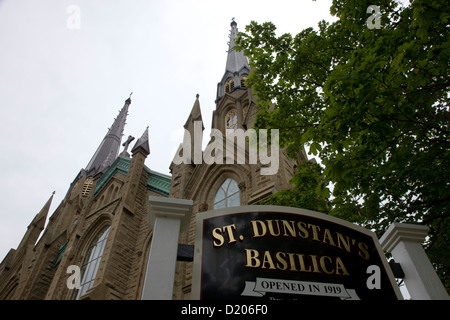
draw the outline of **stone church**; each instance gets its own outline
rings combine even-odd
[[[261,170],[265,165],[260,163],[228,164],[184,163],[176,164],[174,160],[170,165],[171,176],[152,171],[143,163],[150,154],[148,128],[127,152],[134,138],[130,136],[122,145],[122,136],[131,101],[131,96],[126,101],[105,137],[87,165],[73,180],[65,197],[46,222],[53,196],[45,204],[29,225],[22,240],[16,249],[11,249],[0,264],[0,299],[56,299],[61,300],[78,299],[133,300],[141,298],[153,232],[147,222],[149,196],[169,197],[194,200],[190,228],[179,236],[179,244],[193,245],[195,236],[195,217],[198,212],[227,207],[257,204],[276,192],[290,187],[289,182],[299,162],[308,161],[304,151],[299,152],[297,160],[289,159],[283,149],[279,153],[279,167],[277,173],[272,175],[261,175]],[[245,80],[250,71],[247,58],[240,52],[233,50],[238,30],[234,20],[231,24],[230,39],[225,70],[217,86],[216,106],[212,116],[212,128],[221,131],[225,137],[227,132],[239,129],[247,130],[253,127],[258,110],[252,89],[245,86]],[[177,260],[173,299],[190,299],[192,276],[192,260],[181,258]],[[203,120],[198,94],[184,127],[194,137],[194,122]],[[77,287],[70,286],[68,281],[75,267],[79,269],[81,281]]]

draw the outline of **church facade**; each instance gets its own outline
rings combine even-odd
[[[279,150],[277,173],[269,175],[261,174],[261,169],[267,168],[267,163],[231,160],[223,153],[223,163],[187,162],[173,161],[170,165],[171,176],[152,171],[144,163],[150,153],[148,127],[128,153],[128,149],[134,139],[130,136],[122,145],[122,136],[132,98],[128,98],[86,168],[82,169],[72,183],[64,199],[45,224],[53,196],[46,203],[30,224],[22,240],[16,249],[11,249],[0,265],[0,299],[108,299],[132,300],[141,298],[153,232],[147,222],[149,196],[168,197],[193,200],[193,211],[189,229],[180,235],[179,244],[193,245],[195,237],[195,217],[198,212],[227,207],[257,204],[274,193],[291,187],[289,182],[299,162],[308,161],[304,151],[299,152],[297,160],[289,158],[283,149]],[[256,99],[251,88],[245,86],[245,80],[250,71],[247,59],[242,53],[233,49],[238,30],[234,20],[231,24],[230,38],[225,71],[217,86],[216,108],[212,116],[212,130],[222,133],[223,140],[230,133],[240,130],[246,131],[254,126],[257,112]],[[173,299],[191,299],[192,261],[177,261]],[[203,133],[202,116],[198,94],[184,127],[190,138],[184,140],[194,144],[198,129]],[[179,150],[175,157],[194,158],[196,147]],[[249,152],[247,147],[242,153],[248,161]],[[73,280],[77,274],[80,281],[75,286]],[[211,139],[210,144],[216,142],[217,137]],[[235,152],[233,156],[237,157],[239,152]]]

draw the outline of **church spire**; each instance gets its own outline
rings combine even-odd
[[[23,250],[25,248],[29,245],[35,245],[41,233],[44,228],[45,224],[55,192],[53,192],[51,196],[47,201],[40,211],[36,214],[34,218],[28,227],[26,232],[19,245],[17,248],[17,251]]]
[[[142,135],[136,142],[132,150],[131,151],[133,155],[137,152],[139,151],[143,153],[147,157],[150,153],[149,141],[148,130],[148,125],[147,127]]]
[[[237,73],[241,72],[243,68],[249,69],[248,59],[244,55],[242,52],[235,50],[235,44],[238,32],[237,24],[233,19],[230,25],[231,27],[230,34],[229,39],[230,37],[228,53],[225,72]]]
[[[199,100],[199,94],[197,94],[196,97],[196,99],[192,108],[189,116],[184,126],[185,129],[188,129],[190,123],[196,121],[202,121],[202,117],[200,105]]]
[[[126,118],[128,114],[128,109],[131,102],[131,93],[130,97],[126,100],[124,105],[120,111],[118,117],[114,121],[108,132],[99,146],[94,155],[88,164],[85,170],[87,174],[94,175],[99,172],[105,169],[116,159],[119,152],[122,137],[124,129],[126,122]]]
[[[225,72],[221,80],[218,84],[217,94],[217,98],[216,102],[220,100],[226,93],[230,93],[238,88],[245,89],[244,83],[246,76],[250,73],[250,69],[247,57],[245,57],[243,53],[235,50],[235,44],[238,32],[237,24],[233,17],[231,24],[230,37],[229,35],[230,40],[228,44],[229,47],[227,53],[228,53],[227,58]]]
[[[50,197],[37,215],[36,215],[31,224],[41,230],[43,230],[48,213],[51,205],[55,192],[54,190],[52,194]]]

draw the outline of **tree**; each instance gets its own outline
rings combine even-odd
[[[238,37],[238,46],[249,58],[253,70],[247,81],[254,89],[259,99],[259,112],[256,123],[257,128],[276,128],[280,130],[280,142],[292,156],[305,144],[310,145],[310,152],[321,158],[324,167],[321,185],[334,184],[331,214],[364,225],[381,236],[389,224],[396,222],[421,223],[431,227],[430,236],[424,247],[448,291],[450,287],[450,146],[449,78],[450,45],[449,33],[450,5],[449,1],[429,0],[415,0],[405,8],[390,0],[384,0],[373,6],[373,1],[356,0],[352,1],[334,0],[329,11],[338,19],[332,23],[321,21],[316,29],[308,28],[293,36],[289,33],[277,37],[275,26],[269,22],[261,24],[252,21]]]
[[[330,212],[330,205],[328,200],[329,194],[329,189],[322,184],[322,169],[319,164],[308,161],[299,165],[290,182],[294,185],[294,189],[289,189],[283,190],[273,195],[264,201],[262,204],[266,204],[297,207],[326,213]]]

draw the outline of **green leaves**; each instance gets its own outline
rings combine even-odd
[[[321,173],[321,168],[317,163],[307,162],[299,165],[298,169],[292,178],[291,182],[295,187],[292,189],[284,190],[276,194],[265,200],[264,204],[288,206],[303,208],[317,211],[327,213],[330,211],[330,205],[328,199],[330,195],[328,187],[324,184]]]
[[[381,29],[370,29],[365,25],[369,14],[365,11],[372,1],[356,0],[352,1],[334,0],[330,11],[339,18],[335,23],[320,22],[317,30],[308,28],[293,36],[289,34],[277,36],[275,26],[271,23],[259,24],[253,21],[240,36],[238,43],[250,59],[253,70],[249,79],[260,101],[261,110],[256,123],[258,128],[280,128],[280,142],[292,156],[308,142],[311,153],[319,156],[325,168],[321,174],[321,182],[314,181],[316,200],[328,193],[317,186],[333,184],[333,199],[330,213],[374,228],[381,235],[389,223],[405,221],[428,224],[432,230],[428,253],[436,258],[447,256],[438,254],[444,239],[450,239],[449,223],[450,201],[450,111],[449,102],[450,68],[450,5],[447,1],[429,0],[417,0],[403,8],[395,1],[384,0],[379,2],[381,13]],[[298,178],[292,180],[296,187],[276,200],[307,206],[306,191],[298,188],[312,183]],[[439,272],[450,267],[450,261],[439,258]],[[277,107],[269,108],[273,102]]]

